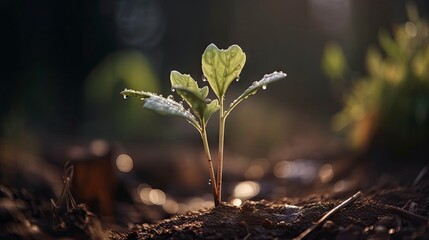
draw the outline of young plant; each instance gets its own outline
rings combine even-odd
[[[209,91],[207,86],[200,88],[195,80],[189,75],[180,73],[176,71],[172,71],[170,75],[171,85],[172,92],[176,91],[179,96],[185,101],[192,111],[185,109],[181,102],[174,101],[172,94],[166,98],[161,95],[149,92],[126,89],[120,93],[126,98],[129,96],[134,97],[139,97],[143,102],[143,107],[163,115],[177,116],[185,119],[198,130],[202,139],[204,149],[209,167],[210,180],[212,183],[214,202],[215,206],[221,205],[222,178],[224,151],[225,121],[231,112],[237,105],[250,96],[255,94],[260,89],[266,89],[268,84],[286,77],[286,74],[282,72],[275,72],[265,75],[261,80],[253,82],[240,96],[231,103],[225,107],[224,100],[226,92],[229,86],[234,80],[238,81],[241,71],[246,63],[246,55],[238,45],[233,45],[225,50],[218,49],[215,44],[210,44],[206,49],[202,56],[202,69],[204,76],[202,81],[207,81],[218,99],[212,101],[207,98]],[[212,115],[219,110],[219,127],[218,164],[217,174],[215,174],[207,136],[206,127],[207,123]]]

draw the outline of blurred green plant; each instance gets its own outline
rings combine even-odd
[[[228,87],[234,80],[238,81],[241,72],[246,62],[246,55],[238,45],[233,45],[225,50],[218,49],[216,45],[210,44],[206,49],[202,56],[202,70],[204,75],[203,80],[208,82],[211,88],[217,97],[216,101],[208,99],[209,89],[207,86],[200,88],[195,80],[189,75],[174,71],[171,72],[170,76],[172,91],[176,91],[179,96],[185,101],[192,111],[186,110],[182,102],[176,102],[171,94],[166,98],[161,95],[149,92],[126,89],[120,93],[126,98],[129,96],[139,98],[144,102],[142,107],[160,114],[180,117],[185,119],[198,130],[201,136],[205,152],[209,167],[210,180],[213,188],[213,194],[215,206],[221,204],[222,175],[223,169],[224,144],[225,126],[226,118],[237,105],[250,96],[256,94],[259,89],[266,89],[267,85],[287,76],[282,72],[274,72],[270,74],[266,74],[261,80],[253,82],[243,93],[225,108],[224,100]],[[208,143],[206,127],[207,123],[213,114],[219,110],[219,131],[218,162],[217,179],[214,172],[213,163]]]
[[[334,80],[343,78],[347,67],[347,64],[345,56],[339,44],[335,42],[330,42],[325,45],[324,53],[322,59],[322,69],[324,72],[329,78],[329,79]]]
[[[84,132],[97,137],[103,137],[108,138],[114,136],[115,138],[120,137],[124,139],[142,138],[143,133],[148,137],[156,135],[151,129],[145,126],[154,124],[156,119],[145,112],[135,112],[132,105],[123,106],[122,102],[112,97],[119,91],[125,87],[136,88],[143,84],[147,91],[159,92],[160,86],[159,81],[147,57],[140,51],[131,49],[114,52],[108,55],[94,68],[86,79],[85,92],[86,120]],[[117,126],[113,130],[112,125]]]
[[[333,126],[334,130],[347,132],[353,146],[360,149],[365,149],[375,141],[380,141],[393,152],[397,154],[407,153],[417,147],[423,148],[428,143],[429,135],[429,30],[427,21],[420,19],[416,8],[412,5],[407,5],[409,21],[394,28],[392,37],[385,29],[379,32],[379,43],[381,50],[373,46],[368,48],[366,59],[367,76],[355,82],[351,89],[342,89],[346,92],[344,108],[333,118]],[[322,62],[326,75],[337,81],[333,84],[343,85],[344,68],[348,68],[344,58],[341,49],[327,45]]]

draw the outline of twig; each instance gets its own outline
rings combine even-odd
[[[71,193],[70,188],[71,190],[72,181],[74,173],[74,167],[69,161],[64,164],[63,179],[64,185],[58,201],[56,203],[52,198],[51,201],[51,207],[54,214],[54,215],[58,215],[58,214],[63,203],[65,200],[66,209],[67,211],[77,206],[77,204]]]
[[[243,239],[243,240],[247,240],[251,235],[251,233],[248,233]]]
[[[429,219],[420,215],[412,213],[412,212],[405,210],[404,209],[389,205],[386,205],[386,208],[392,212],[393,212],[403,217],[418,223],[421,224],[427,224],[429,223]]]
[[[336,213],[338,211],[350,204],[359,198],[362,194],[362,193],[363,192],[359,191],[352,196],[328,212],[323,216],[314,224],[304,231],[298,236],[293,239],[294,240],[301,240],[303,239],[313,231],[317,228],[332,215]]]
[[[413,186],[417,185],[428,171],[429,169],[429,165],[426,165],[419,173],[413,182],[412,186],[413,184]]]

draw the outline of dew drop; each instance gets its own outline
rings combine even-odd
[[[267,88],[266,84],[265,86],[264,84],[262,87],[263,90],[266,90]]]
[[[240,79],[240,77],[237,77],[236,79],[237,83]]]
[[[170,90],[173,92],[175,92],[175,89],[173,88]]]
[[[127,99],[127,95],[123,95],[123,98],[126,99]]]
[[[205,82],[208,80],[206,78],[203,74],[202,76],[202,81]]]
[[[208,185],[211,185],[212,183],[210,178],[208,181]]]

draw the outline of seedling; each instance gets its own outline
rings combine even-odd
[[[238,81],[241,72],[246,62],[246,55],[238,45],[233,45],[225,50],[218,49],[216,45],[210,44],[206,49],[202,56],[202,70],[204,75],[202,80],[207,81],[218,99],[212,101],[207,98],[210,89],[206,86],[199,88],[198,83],[189,75],[181,73],[177,71],[172,71],[170,75],[171,85],[171,90],[176,93],[185,101],[192,111],[186,110],[182,103],[175,101],[171,94],[166,98],[161,95],[149,92],[126,89],[120,93],[126,98],[129,96],[141,98],[143,102],[143,107],[163,115],[177,116],[185,119],[198,130],[201,136],[205,153],[208,161],[210,178],[213,189],[213,194],[215,206],[221,205],[222,177],[224,154],[224,147],[225,125],[226,119],[235,107],[250,96],[256,94],[259,89],[266,89],[268,84],[286,77],[286,74],[282,72],[275,72],[265,75],[261,80],[253,82],[242,94],[226,107],[224,101],[225,95],[229,86],[234,80]],[[218,167],[216,177],[215,174],[207,136],[206,127],[207,123],[212,115],[219,110],[219,134],[218,157]]]

